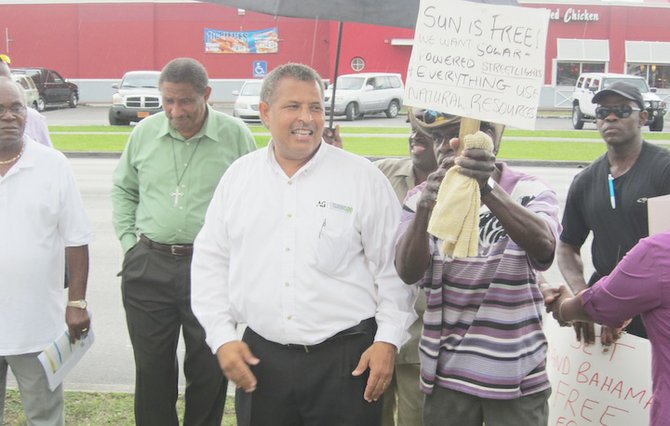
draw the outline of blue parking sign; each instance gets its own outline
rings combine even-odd
[[[253,77],[256,78],[263,78],[266,76],[267,72],[267,62],[263,60],[258,60],[260,61],[254,61],[253,64]]]

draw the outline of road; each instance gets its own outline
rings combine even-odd
[[[87,299],[93,316],[93,327],[96,337],[96,342],[80,363],[65,380],[66,390],[107,391],[132,392],[134,387],[134,365],[131,347],[126,328],[120,293],[120,279],[116,275],[120,269],[121,261],[121,251],[111,225],[111,201],[110,196],[111,178],[117,159],[83,158],[74,158],[70,160],[80,187],[87,211],[94,224],[96,238],[90,247],[91,266]],[[561,207],[565,201],[566,192],[574,174],[580,170],[576,168],[532,167],[518,167],[525,172],[540,176],[557,191]],[[560,274],[555,266],[546,274],[550,282],[561,281]],[[183,346],[179,347],[179,355],[183,360]],[[9,382],[10,386],[16,386],[11,376]],[[588,256],[586,249],[584,254]]]

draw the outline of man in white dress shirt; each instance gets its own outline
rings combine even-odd
[[[200,234],[196,237],[192,270],[192,308],[206,332],[208,342],[228,379],[238,386],[236,405],[239,425],[378,425],[381,418],[381,396],[390,382],[396,352],[407,337],[407,329],[416,317],[412,308],[416,293],[401,282],[394,268],[394,243],[401,207],[386,177],[368,160],[322,142],[324,107],[321,79],[312,68],[294,63],[275,68],[264,80],[261,92],[260,116],[273,137],[268,147],[239,158],[225,173],[215,193]],[[239,322],[249,325],[240,341],[235,328]]]

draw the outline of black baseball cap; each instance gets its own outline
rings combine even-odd
[[[628,83],[621,81],[617,81],[610,86],[597,92],[592,99],[592,103],[597,104],[605,97],[612,94],[618,95],[633,101],[638,105],[641,110],[645,109],[643,97],[642,97],[641,93],[637,87]]]

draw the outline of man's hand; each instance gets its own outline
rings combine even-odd
[[[551,313],[552,315],[562,327],[568,326],[572,325],[571,321],[567,321],[561,316],[560,307],[563,302],[567,299],[573,297],[573,295],[569,288],[564,283],[558,288],[554,288],[544,283],[540,288],[543,295],[547,313]]]
[[[334,129],[328,127],[324,128],[322,137],[327,144],[340,148],[343,148],[343,142],[340,136],[340,126],[341,125],[337,124]]]
[[[482,149],[465,149],[461,155],[455,159],[455,162],[460,168],[459,172],[464,175],[475,179],[479,184],[480,188],[484,186],[495,170],[495,165],[496,157],[492,153]]]
[[[70,342],[72,343],[86,336],[90,327],[90,317],[88,312],[86,309],[82,309],[75,307],[67,307],[65,318],[68,329]]]
[[[624,327],[618,328],[613,328],[603,325],[601,328],[601,344],[603,347],[603,352],[607,352],[609,349],[609,347],[619,339],[623,333]]]
[[[452,138],[449,142],[450,149],[446,152],[444,156],[440,156],[440,162],[437,169],[427,177],[427,181],[425,189],[423,190],[418,204],[430,210],[433,208],[436,202],[438,191],[446,173],[455,163],[454,153],[458,145],[458,138]]]
[[[217,358],[221,369],[228,380],[231,381],[248,393],[252,392],[256,389],[257,381],[250,369],[248,365],[256,365],[261,361],[251,353],[247,344],[241,341],[233,341],[220,346],[217,351]]]
[[[595,335],[594,324],[589,322],[574,322],[573,325],[575,332],[577,340],[582,342],[586,345],[590,345],[595,343]]]
[[[352,373],[353,376],[359,376],[364,373],[366,369],[370,369],[367,385],[364,394],[364,399],[368,402],[377,401],[384,392],[390,383],[393,373],[397,348],[393,345],[385,342],[374,342],[361,356],[360,360],[356,368]]]

